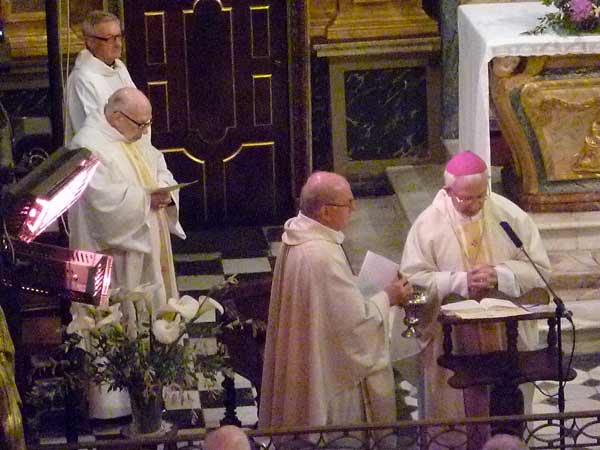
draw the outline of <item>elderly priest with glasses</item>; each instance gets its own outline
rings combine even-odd
[[[420,353],[417,357],[424,381],[424,390],[419,394],[424,404],[420,411],[428,418],[458,418],[466,416],[489,416],[488,386],[459,390],[451,388],[447,382],[451,372],[437,365],[437,359],[442,353],[442,327],[436,320],[442,299],[454,292],[466,298],[482,299],[496,290],[514,298],[536,287],[543,287],[543,282],[521,251],[515,247],[499,224],[502,220],[508,222],[520,237],[526,250],[545,277],[551,272],[550,263],[536,226],[528,214],[506,198],[490,192],[488,168],[483,160],[470,151],[464,151],[453,157],[447,164],[444,176],[444,186],[436,195],[431,205],[424,210],[411,227],[405,244],[401,268],[413,285],[424,287],[434,301],[424,324],[424,335],[419,342]],[[454,350],[465,353],[481,353],[501,349],[504,333],[499,324],[460,326],[454,337]],[[531,348],[537,344],[536,321],[529,321],[530,327],[519,325],[519,348]],[[398,338],[393,351],[397,359],[409,356],[413,348],[407,340]],[[526,387],[524,394],[526,412],[530,409],[533,395],[532,385]]]
[[[68,116],[66,126],[67,142],[81,127],[89,114],[104,105],[111,94],[118,89],[124,87],[135,87],[127,68],[120,58],[122,53],[123,39],[121,24],[119,18],[113,14],[105,11],[94,10],[89,12],[82,24],[82,29],[86,47],[78,55],[73,69],[68,79],[66,97]]]
[[[302,426],[326,426],[372,422],[394,422],[396,418],[394,383],[389,350],[389,311],[391,306],[404,304],[412,290],[407,280],[400,276],[381,291],[371,296],[363,296],[341,246],[344,239],[343,229],[347,226],[355,206],[349,183],[340,175],[329,172],[315,172],[308,178],[300,193],[300,213],[285,223],[282,244],[275,266],[270,302],[258,425],[262,428]]]
[[[70,143],[71,148],[86,147],[99,157],[100,164],[81,198],[69,209],[70,247],[112,255],[113,259],[111,287],[133,289],[144,283],[159,284],[159,288],[154,297],[155,307],[172,297],[178,298],[170,236],[171,233],[185,239],[185,234],[178,220],[178,190],[174,189],[176,183],[161,152],[151,145],[149,139],[141,139],[148,131],[152,118],[152,107],[146,96],[135,88],[127,87],[118,90],[110,96],[105,107],[97,110],[88,116],[83,126]],[[125,415],[122,411],[102,411],[97,414],[92,410],[92,417],[107,418]]]

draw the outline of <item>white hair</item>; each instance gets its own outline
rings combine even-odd
[[[488,176],[488,170],[480,173],[468,175],[456,175],[452,174],[447,171],[444,171],[444,188],[451,188],[457,178],[461,178],[469,181],[478,179],[483,178],[487,180]]]

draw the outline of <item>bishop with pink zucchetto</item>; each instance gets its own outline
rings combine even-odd
[[[473,175],[487,172],[487,168],[486,164],[479,156],[468,150],[459,153],[449,160],[446,166],[445,171],[455,176]]]
[[[490,191],[489,169],[482,159],[470,151],[462,151],[450,159],[444,173],[444,185],[437,193],[432,203],[419,216],[412,225],[405,244],[400,270],[408,276],[411,283],[426,289],[432,302],[430,314],[423,321],[423,335],[418,344],[418,360],[425,387],[419,393],[419,411],[422,418],[445,419],[489,415],[489,395],[487,386],[459,390],[451,388],[447,382],[452,373],[437,365],[437,358],[443,353],[441,325],[436,321],[442,300],[452,292],[467,298],[481,299],[498,291],[516,297],[535,287],[543,287],[542,280],[525,257],[512,243],[499,225],[499,221],[507,221],[521,238],[527,251],[545,276],[550,274],[550,263],[535,224],[527,214],[508,199]],[[453,345],[456,352],[480,353],[502,349],[505,345],[501,325],[461,326],[456,334]],[[404,326],[393,324],[392,353],[398,367],[402,373],[403,359],[414,357],[415,346],[400,336]],[[533,349],[537,343],[537,331],[520,329],[519,343],[520,349]],[[474,434],[469,436],[469,448],[480,448],[485,440],[487,429],[479,426],[476,434],[484,441],[479,442]],[[524,393],[526,410],[531,408],[533,393],[532,385]],[[529,321],[532,328],[537,326],[534,321]]]

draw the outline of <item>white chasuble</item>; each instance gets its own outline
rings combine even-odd
[[[451,418],[464,417],[463,396],[461,390],[451,388],[446,382],[452,373],[438,366],[437,359],[442,353],[443,336],[441,326],[437,320],[442,299],[451,293],[457,293],[468,299],[467,270],[477,264],[484,263],[494,266],[498,276],[498,290],[512,296],[517,296],[535,287],[543,287],[543,282],[522,252],[513,245],[500,226],[499,221],[507,221],[521,238],[527,251],[544,275],[548,276],[550,272],[550,263],[536,226],[530,217],[516,205],[505,198],[493,193],[488,198],[480,215],[474,218],[465,218],[456,212],[446,191],[441,189],[433,201],[414,222],[408,234],[402,258],[401,269],[408,276],[411,283],[426,288],[431,303],[427,305],[427,315],[420,326],[424,336],[418,341],[419,356],[424,374],[425,390],[420,397],[424,399],[424,413],[427,418]],[[470,327],[471,337],[454,341],[458,351],[473,353],[498,348],[503,337],[494,332],[481,334],[481,328]],[[401,366],[401,359],[414,354],[415,345],[400,337],[403,324],[394,324],[392,331],[392,352],[397,360],[397,365]],[[521,349],[533,349],[537,344],[537,324],[533,322],[522,322],[519,326],[519,345]]]

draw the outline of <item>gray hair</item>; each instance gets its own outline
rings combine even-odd
[[[104,11],[100,10],[93,10],[88,13],[86,17],[82,23],[82,28],[84,36],[91,36],[94,34],[94,30],[97,25],[104,22],[118,22],[121,27],[121,23],[119,17],[109,12]]]
[[[451,188],[457,178],[461,178],[467,180],[483,178],[487,180],[488,174],[487,170],[480,173],[468,175],[455,175],[448,172],[444,170],[444,188]]]
[[[302,188],[300,195],[300,211],[305,215],[315,220],[322,206],[335,200],[336,191],[334,186],[341,181],[347,182],[343,176],[330,172],[318,171],[311,174]]]

